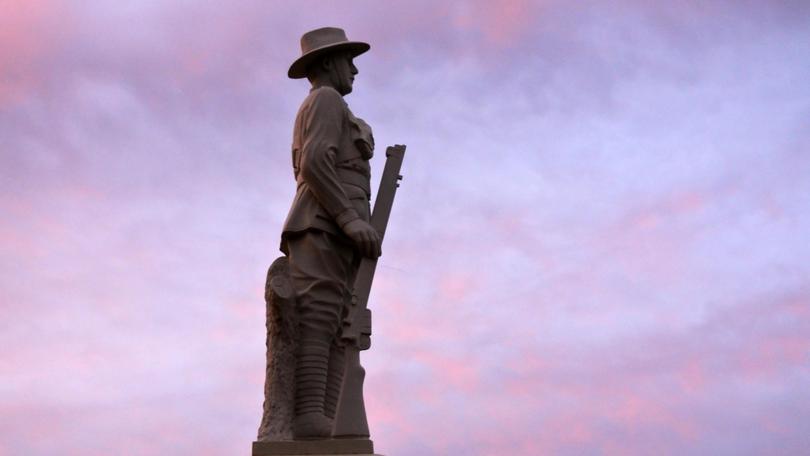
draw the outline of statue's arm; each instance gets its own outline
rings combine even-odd
[[[352,205],[339,181],[335,165],[337,150],[341,140],[345,110],[345,104],[341,96],[334,90],[321,90],[313,99],[303,123],[303,132],[300,168],[302,178],[318,201],[341,228],[360,217]]]

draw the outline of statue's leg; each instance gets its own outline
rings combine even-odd
[[[293,424],[293,436],[297,439],[308,439],[327,438],[331,435],[332,422],[325,410],[327,399],[327,383],[330,361],[330,349],[338,331],[351,263],[352,252],[350,248],[334,240],[331,235],[319,232],[309,232],[288,240],[290,255],[290,277],[297,296],[299,323],[299,338],[298,353],[295,370],[295,418]]]
[[[330,354],[329,368],[327,382],[327,390],[325,406],[325,414],[331,419],[335,418],[337,411],[343,386],[344,375],[346,371],[345,342],[341,339],[342,335],[342,329],[348,320],[353,292],[353,286],[359,262],[359,258],[355,253],[352,259],[352,263],[350,267],[347,271],[349,274],[344,281],[347,285],[343,290],[344,295],[341,310],[341,315],[338,333],[332,343]]]
[[[335,340],[331,346],[328,369],[327,383],[327,387],[324,408],[325,415],[330,419],[334,419],[341,391],[344,373],[346,368],[344,354],[345,349]]]

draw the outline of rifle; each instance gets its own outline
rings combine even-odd
[[[334,436],[341,438],[369,438],[369,432],[363,396],[363,383],[366,372],[360,363],[359,352],[370,348],[371,322],[371,312],[367,307],[372,283],[378,259],[363,258],[360,263],[355,278],[350,316],[350,325],[344,328],[343,339],[348,341],[345,350],[346,368],[334,425]],[[382,242],[389,218],[395,194],[401,179],[400,172],[406,145],[394,145],[386,149],[386,161],[370,222],[371,226],[379,233]]]

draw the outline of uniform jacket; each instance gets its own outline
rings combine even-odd
[[[354,116],[341,95],[331,87],[313,88],[298,110],[293,133],[292,152],[292,164],[297,186],[296,194],[283,228],[281,250],[286,253],[286,239],[289,235],[314,229],[343,236],[342,226],[358,218],[369,221],[370,215],[370,167],[368,161],[373,153],[373,138],[370,127],[362,120]]]

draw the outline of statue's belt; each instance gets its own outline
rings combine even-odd
[[[365,191],[366,195],[370,197],[370,178],[362,170],[339,167],[336,167],[337,174],[340,181],[345,184],[353,185],[360,188]]]

